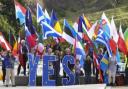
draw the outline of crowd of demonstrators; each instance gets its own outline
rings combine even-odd
[[[49,67],[50,69],[54,69],[54,73],[53,77],[56,81],[56,85],[57,84],[61,76],[60,77],[60,73],[61,67],[60,66],[64,57],[64,56],[69,55],[73,56],[75,58],[75,56],[70,47],[64,48],[66,49],[62,51],[61,47],[59,43],[54,43],[56,44],[52,46],[49,44],[47,45],[45,51],[38,52],[38,47],[39,44],[36,45],[35,48],[30,51],[28,49],[24,40],[23,42],[22,40],[21,44],[19,58],[20,64],[19,65],[17,71],[17,75],[19,75],[21,67],[22,66],[24,70],[24,74],[26,77],[26,67],[28,59],[27,55],[28,53],[29,52],[36,54],[37,55],[47,55],[51,56],[55,55],[56,57],[56,61],[52,62],[49,62]],[[92,67],[94,60],[92,54],[93,56],[93,50],[95,49],[89,49],[89,50],[85,57],[83,57],[84,63],[82,66],[80,63],[80,58],[76,59],[75,64],[72,64],[68,63],[68,66],[70,70],[74,73],[75,73],[75,84],[80,84],[80,80],[81,72],[83,77],[83,74],[85,78],[84,79],[85,84],[90,84],[92,81],[92,75],[91,75],[94,71],[94,75],[96,78],[96,83],[101,83],[100,81],[99,74],[101,74],[103,78],[103,82],[102,83],[105,81],[104,78],[105,75],[100,67],[100,66],[98,70],[95,66],[95,68],[92,68]],[[0,56],[0,57],[2,61],[3,80],[3,82],[7,87],[9,84],[10,78],[11,76],[12,86],[15,86],[15,82],[14,67],[15,59],[12,54],[11,51],[1,51]],[[108,67],[108,84],[111,85],[115,85],[115,80],[117,67],[116,54],[113,54],[111,58],[109,58]],[[102,59],[104,54],[106,50],[103,50],[103,48],[99,48],[98,53],[97,51],[97,56],[98,62],[99,64],[100,65]],[[128,63],[127,61],[126,68],[126,78],[128,75]],[[63,69],[63,73],[62,77],[67,77],[67,76]],[[84,71],[84,75],[83,73],[81,70],[82,68]],[[100,73],[99,72],[99,70],[100,69],[100,72]],[[22,61],[20,61],[21,60],[22,58]],[[41,58],[43,58],[42,56]]]

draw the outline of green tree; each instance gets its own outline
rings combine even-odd
[[[1,18],[0,19],[4,18],[5,20],[2,26],[0,26],[1,29],[6,32],[10,32],[8,31],[11,30],[13,32],[15,32],[15,30],[19,29],[20,25],[18,20],[16,20],[15,11],[15,7],[14,0],[0,0],[1,6],[1,11],[0,9],[1,17],[0,15]],[[24,2],[23,1],[25,0],[16,0],[19,2],[23,4]],[[5,29],[4,27],[6,26],[8,28],[9,26],[10,29]],[[3,20],[0,20],[0,22],[1,24]]]

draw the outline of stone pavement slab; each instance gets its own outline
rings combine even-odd
[[[0,89],[105,89],[106,85],[104,84],[89,84],[87,85],[78,85],[64,86],[51,86],[53,87],[49,86],[48,87],[44,86],[40,86],[34,87],[25,86],[21,86],[11,87],[13,86],[6,87],[2,85],[0,85]]]

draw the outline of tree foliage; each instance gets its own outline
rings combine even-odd
[[[0,13],[1,13],[0,18],[0,28],[2,31],[8,33],[11,29],[11,32],[14,32],[12,33],[17,32],[19,32],[16,30],[20,29],[20,25],[18,20],[16,18],[15,13],[15,9],[14,0],[1,0],[0,3],[1,3],[1,7],[0,8],[1,8]],[[19,2],[23,4],[24,2],[23,1],[25,0],[16,0]]]

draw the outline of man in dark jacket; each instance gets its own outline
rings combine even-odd
[[[91,82],[91,57],[88,55],[85,60],[84,62],[84,66],[85,78],[85,83],[88,84]]]

